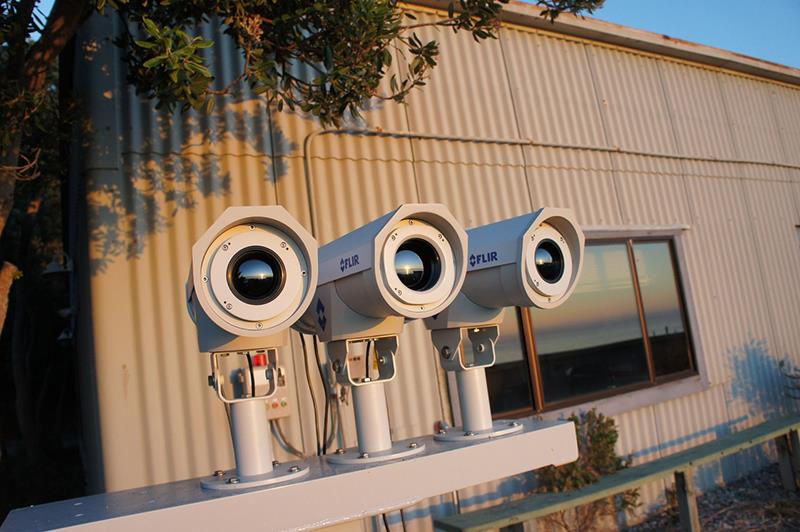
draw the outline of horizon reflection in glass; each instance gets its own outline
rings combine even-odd
[[[649,379],[645,348],[626,244],[589,244],[585,249],[585,260],[580,279],[571,297],[561,306],[551,310],[531,309],[535,340],[546,403],[643,382]]]

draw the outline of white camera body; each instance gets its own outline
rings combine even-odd
[[[429,317],[446,309],[458,294],[466,274],[467,234],[447,208],[440,204],[404,204],[391,212],[321,247],[319,251],[320,270],[319,283],[314,300],[299,325],[306,332],[315,333],[325,342],[348,339],[367,338],[400,334],[404,320]],[[419,260],[422,268],[404,277],[405,283],[398,274],[397,263],[404,253]]]
[[[218,353],[270,348],[286,344],[288,337],[288,330],[304,313],[312,300],[318,277],[317,242],[281,205],[232,207],[227,209],[192,247],[192,264],[186,286],[186,294],[189,313],[196,325],[199,349],[203,352]]]
[[[505,307],[511,306],[536,307],[544,309],[555,308],[566,300],[574,290],[582,266],[585,238],[570,209],[544,207],[532,213],[467,230],[469,241],[469,254],[466,279],[458,298],[446,310],[426,320],[426,325],[431,329],[466,327],[499,322]],[[542,253],[542,247],[545,254],[561,264],[556,276],[548,276],[547,265],[537,265],[537,252]]]

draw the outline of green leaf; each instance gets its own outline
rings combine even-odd
[[[146,17],[142,17],[142,22],[146,31],[152,36],[159,37],[161,33],[157,25],[150,19]]]
[[[152,68],[162,63],[166,60],[166,56],[164,55],[161,55],[154,57],[144,62],[143,65],[146,68]]]

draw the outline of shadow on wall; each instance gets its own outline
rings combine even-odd
[[[230,196],[232,180],[257,180],[265,186],[270,181],[274,183],[286,174],[287,166],[284,158],[298,147],[276,128],[273,113],[262,97],[245,97],[239,93],[223,97],[227,102],[219,102],[212,114],[155,111],[152,105],[144,104],[132,113],[143,122],[140,132],[131,124],[122,124],[121,168],[119,172],[94,172],[87,185],[87,205],[90,234],[90,266],[92,275],[105,272],[109,265],[118,258],[137,259],[143,252],[147,237],[168,230],[179,210],[194,210],[203,199]],[[258,176],[244,175],[233,169],[238,168],[258,168]],[[95,138],[89,149],[95,149],[104,140]],[[148,132],[152,119],[154,132]],[[136,136],[143,140],[134,146]],[[181,141],[172,143],[176,137]]]

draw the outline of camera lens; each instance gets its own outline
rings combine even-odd
[[[238,298],[248,303],[255,304],[263,304],[275,298],[283,283],[283,268],[279,259],[271,252],[265,248],[255,247],[242,250],[236,254],[230,264],[228,272],[228,282],[231,289]]]
[[[564,271],[564,259],[560,248],[553,240],[545,239],[540,242],[535,251],[534,261],[538,272],[544,281],[552,284],[559,281]]]
[[[395,254],[395,268],[398,278],[407,288],[417,291],[424,291],[435,285],[439,278],[441,268],[439,256],[431,244],[423,240],[414,238],[402,243]]]

